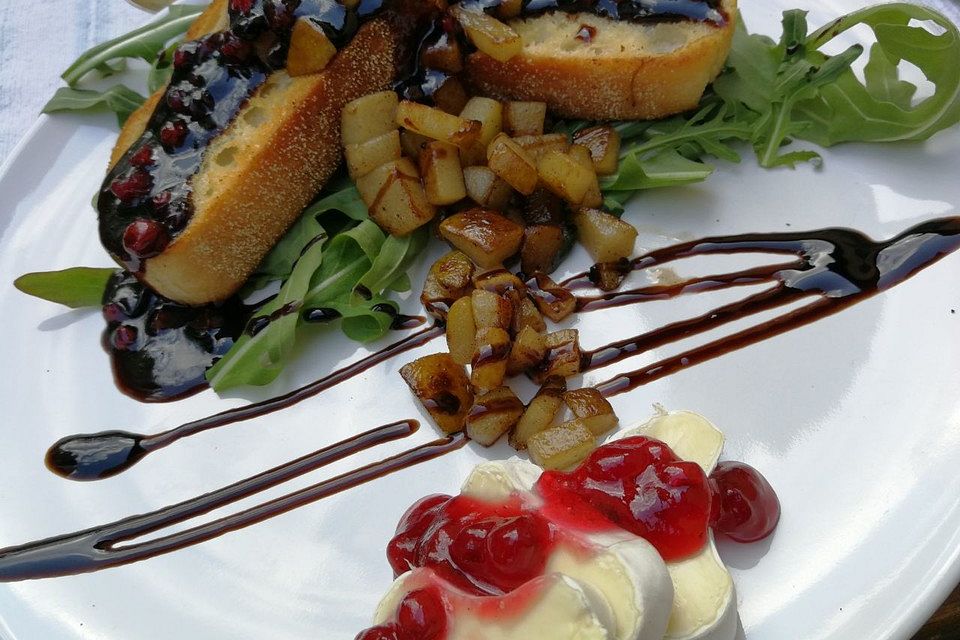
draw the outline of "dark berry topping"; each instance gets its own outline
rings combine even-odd
[[[128,350],[135,344],[138,336],[138,331],[136,327],[129,325],[121,325],[114,331],[112,341],[114,347],[119,350]]]
[[[136,167],[145,167],[152,164],[154,159],[153,150],[150,146],[144,145],[130,157],[130,164]]]
[[[168,242],[168,235],[162,225],[154,220],[138,219],[129,224],[126,228],[123,235],[123,246],[130,255],[141,258],[151,257],[162,252]]]
[[[165,124],[160,131],[160,140],[164,147],[169,151],[175,150],[182,145],[189,131],[188,125],[183,120],[174,120]]]
[[[148,172],[138,170],[125,177],[117,178],[110,186],[110,191],[119,199],[121,203],[128,204],[149,194],[152,187],[152,178]]]

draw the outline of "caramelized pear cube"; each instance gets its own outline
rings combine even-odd
[[[521,268],[525,274],[538,272],[549,273],[555,270],[558,266],[566,244],[566,238],[563,230],[560,226],[545,224],[535,224],[526,226],[520,252]]]
[[[525,292],[526,288],[524,284],[519,277],[505,269],[499,268],[474,275],[474,288],[493,292],[502,296],[506,296],[511,292],[516,291]]]
[[[572,421],[560,426],[550,428],[533,435],[528,442],[528,451],[531,461],[545,469],[567,470],[575,466],[584,460],[596,446],[595,436],[583,425]]]
[[[530,102],[512,101],[506,103],[504,111],[504,128],[510,136],[522,136],[531,135],[539,136],[543,134],[547,106],[545,102]]]
[[[478,9],[465,8],[462,3],[453,5],[451,11],[464,30],[467,36],[477,49],[500,62],[504,62],[521,53],[523,45],[520,35],[506,24],[490,16]]]
[[[524,149],[534,162],[538,161],[544,154],[550,151],[557,151],[565,153],[570,149],[570,143],[568,137],[562,133],[556,133],[553,134],[517,136],[514,140],[520,147]]]
[[[616,173],[618,166],[618,162],[620,147],[620,136],[613,127],[606,125],[601,125],[584,129],[574,134],[574,143],[586,147],[590,152],[596,173],[600,175],[610,175]]]
[[[543,273],[538,273],[526,282],[528,294],[542,313],[555,322],[559,322],[571,314],[576,308],[576,298],[566,289],[559,285]]]
[[[413,392],[440,428],[448,434],[463,430],[467,413],[473,403],[474,395],[464,368],[456,363],[447,352],[425,356],[403,366],[400,370],[400,374]]]
[[[426,198],[416,166],[407,158],[401,158],[384,164],[355,181],[357,188],[362,199],[367,206],[371,219],[387,232],[396,236],[405,236],[431,220],[436,214],[436,209]]]
[[[393,90],[388,90],[363,96],[346,104],[341,115],[341,129],[342,141],[344,145],[361,143],[393,130],[397,129],[396,118],[399,100],[397,95]]]
[[[410,101],[404,100],[399,103],[396,114],[396,124],[406,129],[433,139],[454,144],[462,148],[467,148],[478,139],[481,131],[481,126],[479,122],[464,119],[433,107]]]
[[[512,431],[509,438],[510,445],[519,450],[526,450],[529,439],[534,435],[549,428],[562,406],[562,395],[566,388],[564,379],[559,377],[546,379],[535,397],[530,402],[517,424]]]
[[[591,177],[590,183],[580,204],[584,207],[600,207],[603,203],[603,198],[595,170],[588,150],[585,147],[575,144],[570,147],[569,153],[572,158],[578,162]]]
[[[568,153],[557,151],[548,151],[541,156],[537,162],[537,171],[540,179],[547,188],[558,196],[573,204],[581,204],[592,181],[596,181],[596,176]]]
[[[292,77],[318,73],[324,69],[337,52],[336,48],[324,32],[319,24],[308,18],[300,17],[295,23],[291,33],[286,65],[287,73]]]
[[[448,312],[452,305],[459,299],[470,294],[473,287],[472,280],[475,267],[472,261],[460,251],[451,251],[438,259],[431,266],[425,279],[424,286],[420,299],[426,310],[432,315],[441,319],[447,318]]]
[[[594,435],[599,436],[614,428],[618,422],[618,418],[608,400],[602,396],[597,389],[589,387],[564,392],[563,400],[579,421],[587,427]]]
[[[481,165],[486,162],[486,150],[491,141],[502,131],[503,115],[503,107],[499,101],[483,97],[472,97],[464,106],[460,114],[461,118],[481,122],[481,132],[478,140],[466,150],[462,156],[464,166]]]
[[[345,145],[345,158],[350,177],[356,180],[388,162],[399,159],[402,155],[399,132],[395,129],[360,143]]]
[[[574,329],[565,329],[543,335],[547,352],[542,365],[533,375],[535,381],[539,381],[552,376],[559,376],[565,378],[579,374],[582,354],[579,343],[578,331]]]
[[[525,328],[529,328],[539,333],[545,331],[546,325],[539,310],[533,301],[523,293],[517,292],[511,292],[507,294],[513,308],[511,329],[514,335],[519,335]]]
[[[476,350],[472,359],[471,383],[475,389],[482,391],[488,391],[502,385],[506,374],[507,363],[510,351],[510,341],[509,334],[503,329],[496,327],[486,327],[477,329],[476,340]]]
[[[466,415],[466,432],[469,438],[484,446],[489,446],[495,443],[503,434],[508,432],[516,423],[524,411],[524,406],[511,389],[506,386],[502,386],[491,390],[475,398],[474,404]]]
[[[482,207],[487,207],[495,209],[500,209],[506,206],[513,192],[511,186],[501,179],[488,166],[468,166],[463,169],[465,185],[468,197]]]
[[[577,229],[580,242],[587,250],[596,262],[614,262],[622,258],[631,257],[638,232],[632,225],[610,214],[600,210],[588,208],[582,208],[573,217],[573,221]]]
[[[470,364],[476,349],[476,326],[473,311],[472,300],[470,296],[466,296],[459,299],[450,306],[446,321],[446,338],[450,355],[456,363],[463,365]]]
[[[534,191],[538,182],[538,174],[537,167],[532,158],[515,142],[505,134],[501,133],[491,143],[487,149],[487,160],[489,168],[518,192],[528,195]]]
[[[546,354],[546,347],[542,334],[526,325],[517,335],[512,345],[507,367],[507,374],[514,375],[532,369],[540,365]]]
[[[454,145],[438,141],[434,141],[425,145],[419,156],[420,173],[423,177],[424,190],[428,201],[435,205],[445,205],[454,203],[462,199],[466,196],[463,174],[459,159],[459,149]],[[399,134],[397,140],[399,150]]]
[[[506,330],[511,327],[512,306],[507,299],[493,292],[481,289],[474,289],[471,293],[473,316],[477,328],[495,327]]]
[[[514,222],[495,211],[477,208],[456,214],[444,220],[440,225],[440,235],[467,255],[479,266],[485,268],[496,267],[519,250],[524,230]]]

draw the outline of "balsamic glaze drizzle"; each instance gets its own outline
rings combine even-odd
[[[443,325],[434,325],[423,329],[353,363],[337,370],[320,379],[277,397],[231,409],[180,425],[172,429],[151,435],[114,430],[91,434],[72,435],[59,440],[46,453],[46,463],[49,469],[56,474],[72,480],[96,480],[112,476],[127,469],[151,452],[161,449],[179,440],[211,429],[262,416],[291,406],[316,395],[369,369],[395,356],[423,345],[443,334]]]
[[[960,216],[926,221],[887,241],[878,242],[848,228],[806,232],[755,234],[710,238],[658,250],[631,261],[631,269],[640,270],[695,255],[749,253],[796,255],[797,261],[693,279],[674,285],[662,285],[579,298],[578,307],[583,311],[673,297],[684,294],[769,282],[775,286],[702,315],[584,353],[583,370],[595,369],[647,350],[765,310],[810,297],[813,301],[770,320],[632,372],[621,374],[596,386],[605,397],[623,393],[670,374],[831,315],[894,286],[960,248]],[[420,425],[408,419],[369,431],[211,493],[150,513],[67,535],[0,550],[0,582],[77,574],[124,564],[167,553],[261,521],[379,477],[459,449],[468,441],[463,433],[454,434],[212,522],[143,542],[116,547],[118,543],[151,533],[251,495],[375,445],[411,435]],[[275,399],[230,410],[149,437],[117,431],[62,439],[47,456],[54,471],[76,479],[91,479],[119,472],[150,452],[188,435],[284,408],[322,391],[394,355],[423,344],[443,333],[440,325],[423,330],[329,376]],[[565,284],[574,289],[589,283],[589,271],[570,278]]]
[[[130,517],[108,524],[73,533],[0,550],[0,581],[7,582],[85,573],[134,562],[174,551],[262,521],[397,471],[443,455],[462,447],[467,441],[465,436],[458,434],[436,440],[258,505],[195,527],[142,542],[118,546],[118,544],[190,519],[247,497],[380,444],[410,436],[420,427],[416,420],[402,420],[368,431],[241,481],[192,499],[145,514]]]

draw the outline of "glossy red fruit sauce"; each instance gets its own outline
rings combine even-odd
[[[738,542],[753,542],[769,536],[775,528],[780,518],[780,505],[777,495],[769,483],[756,469],[742,462],[729,461],[719,463],[709,478],[716,484],[721,505],[712,526],[719,532]]]
[[[404,597],[399,606],[395,621],[367,629],[356,636],[356,640],[440,640],[445,637],[447,628],[447,611],[443,596],[438,587],[429,587],[412,591]]]

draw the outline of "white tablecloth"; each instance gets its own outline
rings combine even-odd
[[[128,31],[149,19],[150,15],[121,0],[0,0],[0,164],[4,160],[29,126],[33,123],[42,107],[62,83],[60,73],[81,53],[93,45]]]

